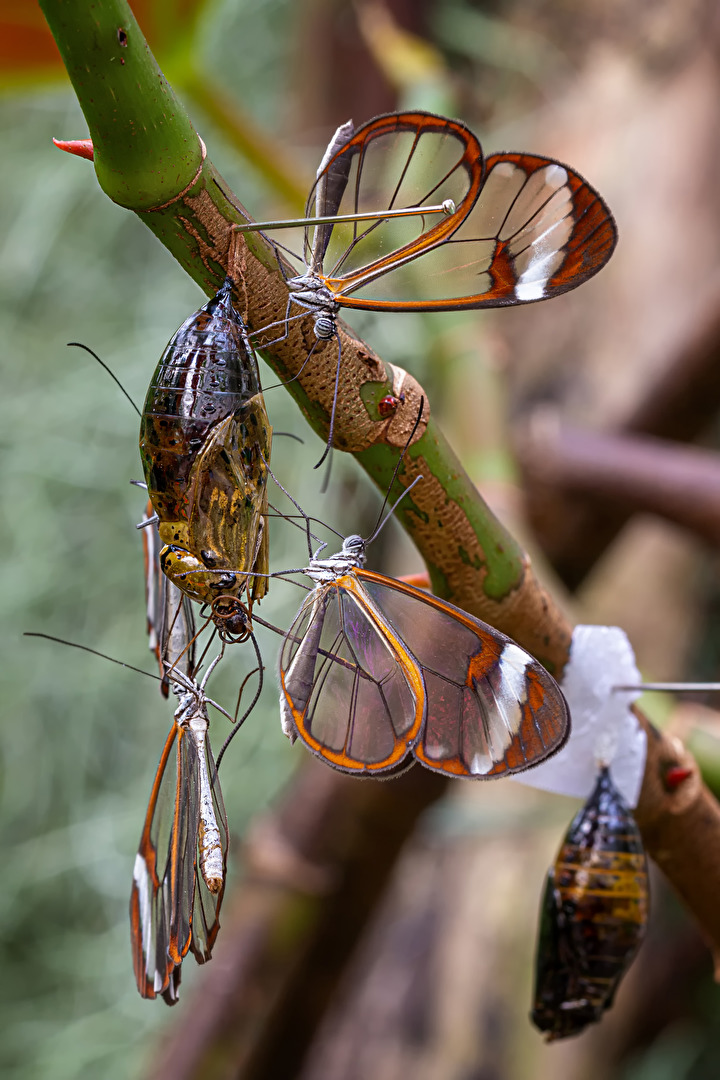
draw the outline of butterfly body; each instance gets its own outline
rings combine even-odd
[[[195,688],[190,688],[180,698],[181,719],[175,718],[178,726],[185,728],[194,741],[198,764],[197,781],[199,786],[198,847],[198,863],[202,879],[211,893],[216,894],[223,888],[225,877],[225,856],[227,848],[227,826],[224,822],[222,831],[214,803],[213,784],[211,777],[212,757],[207,741],[209,725],[207,708]]]
[[[488,779],[529,768],[559,748],[567,737],[570,722],[561,692],[549,674],[511,639],[452,605],[411,586],[365,569],[365,542],[360,536],[349,536],[336,556],[311,560],[305,572],[315,583],[287,636],[280,657],[281,715],[284,730],[292,740],[298,736],[313,753],[337,768],[355,775],[381,775],[415,759],[429,768],[447,775]]]
[[[314,331],[318,340],[329,340],[335,335],[337,315],[340,309],[340,305],[331,292],[322,282],[313,271],[308,271],[306,274],[289,279],[286,283],[290,294],[290,301],[295,303],[312,313],[314,317]]]

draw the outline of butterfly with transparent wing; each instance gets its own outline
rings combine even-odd
[[[178,1000],[182,960],[191,950],[199,964],[209,960],[219,928],[219,913],[225,884],[228,829],[215,763],[208,740],[210,704],[236,724],[220,754],[247,717],[259,697],[259,689],[246,713],[237,721],[205,693],[208,679],[223,655],[225,642],[199,682],[191,638],[172,666],[166,658],[164,669],[170,686],[178,698],[178,706],[157,768],[134,866],[130,907],[132,955],[138,990],[144,998],[162,997],[170,1006]],[[154,679],[158,677],[86,646],[37,632],[27,632],[25,636],[45,639],[84,650]],[[178,589],[169,584],[172,603],[184,603]],[[182,634],[173,632],[172,640],[179,643]]]
[[[485,159],[479,140],[462,122],[414,110],[378,116],[355,131],[351,121],[337,129],[324,156],[307,202],[305,224],[303,258],[281,248],[296,272],[286,277],[289,299],[285,319],[254,332],[263,347],[287,335],[288,320],[312,313],[317,339],[338,338],[337,391],[341,355],[335,319],[342,307],[379,311],[441,311],[515,305],[551,298],[577,287],[598,272],[610,258],[618,238],[612,215],[599,194],[575,170],[553,159],[526,153],[496,153]],[[238,231],[270,230],[293,223],[263,222],[237,226]],[[332,410],[328,447],[332,445],[335,399]],[[286,328],[280,338],[267,333],[279,326]],[[291,317],[293,304],[303,311]]]
[[[208,680],[223,656],[225,642],[199,682],[194,648],[197,640],[192,602],[160,569],[160,540],[156,522],[151,520],[143,532],[145,559],[149,644],[161,663],[161,688],[170,687],[179,701],[154,780],[134,868],[130,907],[133,963],[139,992],[145,998],[161,996],[170,1006],[177,1001],[182,961],[190,950],[200,964],[210,959],[219,928],[219,915],[225,886],[228,827],[217,770],[225,750],[256,704],[262,688],[262,661],[254,634],[249,630],[258,665],[258,686],[249,707],[240,719],[234,719],[205,693]],[[235,724],[215,762],[210,745],[208,705],[212,705]],[[153,516],[150,503],[145,518]]]
[[[178,699],[173,725],[165,743],[151,793],[134,869],[130,906],[132,955],[138,990],[143,997],[154,998],[159,995],[171,1006],[177,1001],[182,961],[190,949],[199,964],[209,960],[219,928],[219,914],[225,885],[228,838],[227,820],[208,736],[208,703],[215,705],[205,694],[207,679],[219,658],[215,657],[201,683],[177,668],[168,675],[171,686]]]
[[[287,634],[280,658],[281,712],[284,730],[292,740],[298,736],[313,753],[337,768],[356,775],[378,775],[397,768],[409,755],[427,767],[447,775],[489,779],[529,769],[562,747],[569,731],[569,715],[560,689],[546,670],[510,638],[446,601],[404,583],[364,568],[366,540],[356,535],[345,538],[340,552],[323,560],[313,556],[304,572],[316,583]]]
[[[552,676],[527,652],[501,632],[442,599],[393,578],[365,569],[366,548],[390,518],[384,511],[404,454],[396,467],[375,528],[367,540],[355,534],[344,538],[340,553],[320,559],[324,544],[313,554],[307,515],[286,492],[307,523],[309,564],[296,572],[306,574],[314,584],[286,635],[279,658],[281,723],[291,742],[299,737],[308,749],[333,767],[357,776],[394,775],[415,761],[448,776],[490,779],[529,769],[560,749],[569,735],[570,719],[564,696]],[[424,400],[407,444],[411,443],[423,412]],[[404,490],[406,496],[420,476]]]

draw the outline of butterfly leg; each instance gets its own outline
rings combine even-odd
[[[318,469],[323,463],[332,450],[333,445],[336,411],[339,388],[339,382],[341,366],[341,339],[336,329],[334,335],[338,344],[338,351],[333,396],[329,425],[328,439],[326,448],[318,462],[315,464],[314,469]],[[329,480],[329,470],[323,482],[322,492],[326,490]]]

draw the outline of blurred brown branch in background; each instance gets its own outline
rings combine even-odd
[[[674,457],[671,447],[634,438],[642,435],[688,443],[705,430],[720,409],[720,278],[713,283],[693,319],[681,348],[658,363],[659,375],[647,385],[642,401],[604,433],[582,433],[547,423],[516,424],[515,442],[518,461],[523,471],[526,512],[540,544],[559,576],[571,590],[577,587],[636,510],[652,510],[695,529],[709,539],[716,535],[712,523],[717,482],[711,454],[678,450]],[[694,513],[691,503],[694,498],[700,503]]]
[[[715,452],[643,436],[585,431],[564,425],[552,411],[544,410],[530,418],[515,442],[519,462],[525,475],[531,502],[539,501],[544,490],[549,500],[582,498],[590,513],[606,524],[615,524],[637,512],[653,513],[692,531],[712,545],[720,545],[720,455]]]

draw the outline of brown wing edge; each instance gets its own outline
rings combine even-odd
[[[442,765],[423,754],[422,735],[413,749],[414,756],[425,766],[433,771],[447,775],[476,780],[496,779],[532,768],[557,753],[566,743],[571,731],[571,718],[565,697],[556,681],[537,660],[531,657],[532,665],[527,669],[528,697],[523,706],[523,714],[519,732],[513,738],[502,759],[487,773],[478,774],[470,773],[459,758],[451,758]],[[379,584],[396,590],[446,614],[450,614],[479,636],[488,636],[503,648],[507,645],[520,646],[505,634],[450,603],[411,585],[365,569],[354,571],[360,579],[366,578]],[[500,657],[502,649],[486,655],[469,675],[478,678],[490,670]],[[550,737],[544,738],[538,732],[538,717],[545,710],[550,710],[542,725]],[[534,747],[531,764],[525,747]],[[550,709],[547,700],[551,695],[553,704]]]

